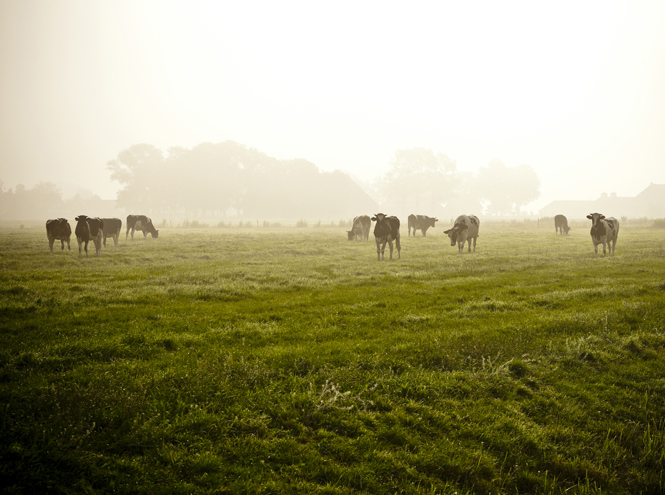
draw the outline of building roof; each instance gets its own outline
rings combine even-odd
[[[582,218],[590,213],[597,212],[616,217],[642,218],[641,217],[657,218],[665,216],[665,184],[651,184],[635,197],[620,197],[604,194],[595,200],[586,201],[574,200],[570,201],[564,200],[555,200],[538,211],[541,216],[553,216],[557,214],[562,214],[574,218]]]

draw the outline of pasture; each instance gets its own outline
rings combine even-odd
[[[369,242],[348,242],[344,229],[162,229],[158,239],[137,237],[102,249],[101,258],[79,258],[77,250],[49,253],[45,229],[0,230],[0,490],[4,493],[299,493],[512,494],[665,493],[665,229],[621,227],[615,258],[594,257],[588,226],[557,237],[553,229],[487,223],[482,220],[476,253],[458,254],[439,224],[425,236],[408,237],[402,224],[402,260],[378,262],[372,234]]]

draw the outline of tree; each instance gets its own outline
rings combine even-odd
[[[480,167],[478,174],[478,187],[480,196],[485,200],[489,201],[488,213],[494,215],[503,215],[518,214],[521,206],[528,204],[539,197],[540,179],[529,165],[523,164],[516,167],[507,167],[501,160],[494,158],[489,162],[487,167]]]
[[[164,159],[162,151],[152,145],[146,144],[137,144],[120,152],[115,160],[107,162],[107,169],[111,171],[111,179],[120,183],[123,187],[118,194],[117,202],[119,206],[138,211],[148,211],[162,207],[159,188],[170,180],[164,173],[163,167]]]
[[[430,149],[417,148],[397,150],[390,162],[390,169],[385,175],[383,181],[384,197],[396,197],[400,199],[403,212],[409,207],[415,208],[417,214],[421,208],[428,208],[433,212],[437,205],[453,192],[455,181],[456,162],[443,153],[435,153]]]

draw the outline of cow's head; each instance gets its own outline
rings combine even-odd
[[[454,227],[448,230],[444,231],[444,234],[447,234],[449,237],[451,242],[451,246],[455,246],[457,242],[459,236],[462,232],[468,228],[466,224],[456,224]]]
[[[371,220],[376,222],[379,223],[384,221],[386,217],[386,215],[382,213],[376,213],[371,219]]]
[[[86,222],[88,219],[89,218],[85,215],[80,215],[74,218],[78,222]]]
[[[438,220],[437,218],[430,218],[432,217],[428,218],[429,225],[432,227],[435,227],[435,222],[439,221]]]
[[[605,216],[599,213],[593,213],[586,216],[592,221],[591,234],[596,237],[600,237],[606,234],[606,231],[604,223],[600,221],[606,218]]]
[[[347,231],[348,239],[350,241],[355,239],[356,234],[354,230],[350,230],[352,231]]]
[[[566,224],[563,228],[565,232],[566,236],[568,234],[570,230],[573,230],[567,225]]]

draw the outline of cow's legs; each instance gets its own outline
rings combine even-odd
[[[50,237],[49,238],[49,244],[50,252],[53,252],[53,247],[55,239]]]
[[[398,259],[401,259],[401,246],[400,237],[398,236],[395,240],[396,244],[396,248],[398,253]]]
[[[142,232],[143,232],[144,238],[145,240],[147,237],[147,233],[144,229]]]
[[[61,240],[61,251],[64,251],[64,246],[65,242],[62,238]]]
[[[475,236],[473,239],[473,250],[475,253],[476,249],[476,243],[477,239]]]
[[[126,241],[127,239],[129,234],[130,228],[128,224],[126,234]],[[132,240],[133,238],[133,231],[132,233]]]
[[[114,241],[114,244],[117,248],[118,244],[119,233],[116,233],[113,237]]]
[[[106,235],[103,240],[103,246],[106,247],[106,238],[107,240]]]
[[[381,255],[380,242],[377,238],[376,240],[377,258],[377,260],[381,261]]]
[[[84,249],[86,254],[86,258],[88,256],[87,247],[87,241],[84,241],[77,239],[79,247],[79,258],[82,254],[82,246]]]
[[[68,251],[71,251],[70,242],[70,241],[68,238],[67,241]]]
[[[470,252],[471,252],[471,248],[472,238],[467,239],[468,247],[467,251]]]

